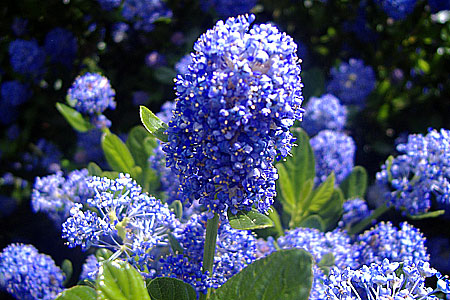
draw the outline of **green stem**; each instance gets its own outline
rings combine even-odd
[[[203,273],[208,271],[210,275],[212,274],[216,245],[218,229],[219,219],[219,215],[216,213],[212,219],[208,219],[206,227],[206,234],[204,247],[203,264]],[[207,294],[200,293],[200,300],[205,300],[209,299],[211,292],[209,288]]]
[[[359,233],[363,230],[369,225],[370,225],[372,221],[376,219],[382,215],[390,209],[386,204],[383,204],[375,209],[372,214],[355,225],[356,226],[351,227],[348,233],[352,235]]]

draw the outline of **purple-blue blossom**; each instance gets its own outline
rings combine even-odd
[[[85,261],[83,265],[82,266],[82,272],[81,272],[79,280],[89,280],[94,281],[96,280],[100,264],[97,259],[96,256],[91,254],[92,255],[87,256]]]
[[[7,105],[12,106],[17,106],[24,103],[31,97],[32,93],[28,85],[22,83],[16,80],[11,81],[4,81],[1,85],[1,97],[0,102],[4,102],[6,106]]]
[[[347,110],[334,95],[329,94],[325,94],[320,97],[311,97],[305,107],[305,112],[303,117],[302,128],[307,132],[309,136],[315,136],[318,132],[326,129],[339,131],[344,129],[347,118]]]
[[[61,162],[62,154],[58,147],[53,143],[41,137],[36,143],[33,148],[31,153],[29,152],[25,153],[22,158],[23,166],[26,171],[37,170],[41,169],[46,171],[50,173],[55,173],[61,169]]]
[[[122,15],[125,19],[133,24],[134,29],[149,32],[153,30],[155,21],[161,18],[172,18],[172,12],[166,5],[164,1],[158,0],[125,0],[123,2]]]
[[[188,72],[188,67],[192,62],[192,58],[190,54],[187,54],[181,58],[175,65],[175,69],[177,72],[177,74],[183,75]]]
[[[362,60],[352,58],[347,62],[349,63],[343,62],[337,67],[333,67],[330,72],[331,79],[327,86],[327,92],[331,93],[339,98],[343,104],[349,105],[351,104],[361,106],[361,107],[365,105],[365,100],[375,87],[376,80],[374,71],[370,66],[366,66]]]
[[[352,171],[354,164],[354,159],[356,147],[353,139],[349,136],[342,132],[327,130],[321,131],[310,140],[310,143],[314,153],[316,165],[316,176],[315,180],[316,184],[322,183],[334,171],[336,184],[341,183]]]
[[[373,212],[369,209],[365,200],[358,198],[354,198],[356,199],[351,199],[344,202],[343,207],[343,214],[341,219],[338,223],[338,227],[345,229],[349,229],[354,225],[358,223],[367,217]]]
[[[417,0],[376,0],[375,2],[382,8],[387,15],[395,20],[402,20],[406,18],[409,14],[411,14],[414,9]]]
[[[11,65],[14,71],[20,74],[36,79],[40,79],[43,75],[45,73],[45,69],[44,65],[45,61],[45,53],[43,49],[38,45],[37,41],[33,39],[29,41],[21,39],[16,39],[9,44],[9,52]]]
[[[49,32],[46,36],[44,46],[46,52],[50,57],[52,62],[61,64],[69,68],[72,66],[74,60],[75,60],[78,48],[77,39],[72,32],[66,29],[57,27]]]
[[[120,0],[98,0],[99,4],[100,4],[101,8],[108,11],[113,9],[119,7],[122,1]]]
[[[295,120],[300,120],[303,112],[301,105],[303,98],[301,92],[300,68],[296,51],[296,45],[291,38],[272,25],[265,24],[250,26],[256,17],[250,15],[218,21],[214,28],[209,30],[198,39],[194,46],[195,53],[191,54],[193,61],[187,73],[176,78],[176,108],[168,129],[168,141],[164,147],[167,157],[167,164],[175,173],[180,175],[182,192],[185,201],[189,204],[196,200],[212,213],[222,214],[229,208],[233,214],[240,210],[254,207],[265,213],[272,203],[275,195],[275,180],[279,177],[273,163],[274,159],[287,156],[292,146],[293,138],[289,130]]]
[[[77,132],[77,150],[75,153],[73,158],[76,163],[86,165],[90,162],[94,162],[101,166],[105,166],[106,164],[102,148],[101,147],[101,138],[102,134],[101,130],[97,129],[93,129],[86,132]]]
[[[256,5],[257,1],[255,0],[244,0],[240,1],[226,0],[200,0],[200,6],[203,11],[213,10],[221,17],[231,17],[248,13],[250,13],[250,10]]]
[[[431,13],[437,13],[444,10],[450,10],[450,1],[446,0],[428,0],[428,4],[430,7]]]
[[[60,268],[56,266],[52,258],[47,255],[39,253],[37,249],[32,245],[18,244],[10,244],[0,252],[0,288],[5,290],[17,299],[36,300],[54,300],[57,294],[63,290],[62,282],[65,278]]]

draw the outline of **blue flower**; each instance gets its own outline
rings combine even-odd
[[[164,55],[156,51],[153,51],[146,55],[145,62],[147,66],[154,68],[160,67],[166,65],[166,59]]]
[[[447,294],[449,293],[448,287],[450,282],[434,269],[430,267],[428,262],[421,261],[414,263],[407,260],[400,262],[391,262],[386,258],[379,264],[374,263],[369,266],[364,265],[358,270],[332,268],[328,277],[325,281],[326,295],[326,299],[341,300],[368,299],[378,300],[393,299],[421,299],[426,300],[439,299],[431,294],[438,291],[442,291]],[[425,279],[429,277],[436,277],[438,280],[436,289],[425,286]]]
[[[249,13],[252,8],[256,5],[257,1],[255,0],[245,0],[241,1],[225,0],[201,0],[200,5],[203,11],[207,12],[208,10],[212,9],[221,17],[230,17],[247,13]]]
[[[405,222],[401,223],[399,230],[389,222],[385,223],[381,222],[374,227],[361,234],[357,237],[356,242],[360,256],[359,260],[361,265],[367,265],[373,263],[381,263],[386,258],[393,262],[400,262],[406,260],[416,263],[420,261],[429,261],[430,258],[426,250],[425,243],[425,239],[422,233],[416,228]]]
[[[43,177],[36,177],[31,197],[31,205],[34,212],[45,212],[51,220],[59,227],[67,218],[69,216],[69,212],[75,203],[85,203],[88,198],[93,196],[93,191],[88,188],[87,184],[88,172],[86,168],[81,170],[77,170],[70,172],[65,178],[61,171],[54,174]]]
[[[180,61],[175,64],[175,70],[176,70],[178,74],[183,75],[187,73],[188,73],[188,67],[192,62],[192,58],[190,54],[187,54],[180,59]]]
[[[46,35],[45,42],[44,46],[47,53],[50,57],[52,62],[59,63],[67,67],[71,67],[72,64],[76,57],[77,50],[78,46],[77,44],[77,40],[73,33],[63,28],[55,28]]]
[[[115,92],[112,88],[107,78],[96,73],[87,73],[81,76],[78,76],[68,91],[68,96],[76,109],[81,112],[90,114],[101,113],[108,108],[115,109],[116,103],[114,100]]]
[[[101,130],[93,129],[83,133],[77,133],[77,150],[74,156],[74,161],[79,164],[85,164],[85,165],[89,162],[95,162],[101,166],[106,164],[102,148],[101,147],[101,138],[102,134]]]
[[[388,200],[388,205],[394,206],[405,214],[415,215],[427,212],[430,208],[433,200],[441,204],[446,205],[450,205],[450,131],[445,129],[439,131],[430,129],[427,135],[415,134],[409,135],[407,143],[398,145],[397,150],[401,153],[405,153],[392,159],[388,159],[376,176],[378,185],[389,187],[385,195]]]
[[[333,171],[336,179],[336,184],[342,183],[346,176],[350,174],[354,165],[355,144],[352,138],[344,133],[330,130],[322,130],[309,141],[313,149],[316,162],[316,183],[319,184],[323,182]]]
[[[34,146],[32,153],[25,153],[22,158],[24,165],[25,170],[29,171],[37,169],[42,169],[47,171],[51,173],[55,173],[61,169],[60,163],[62,156],[61,152],[56,145],[46,139],[40,138]]]
[[[147,32],[151,32],[154,28],[154,22],[161,18],[172,18],[172,11],[166,7],[166,5],[163,1],[159,0],[125,0],[123,5],[122,12],[122,16],[127,20],[133,23],[133,27],[137,30],[141,30]]]
[[[107,11],[111,10],[120,6],[121,2],[121,0],[98,0],[98,1],[100,5],[103,10],[107,10]]]
[[[250,24],[255,18],[251,15],[219,21],[213,29],[209,30],[198,39],[194,46],[196,53],[192,55],[193,62],[185,75],[176,77],[177,99],[173,117],[168,128],[168,141],[164,147],[167,157],[167,164],[175,173],[180,175],[182,192],[185,201],[189,204],[196,199],[212,213],[222,214],[229,208],[233,214],[240,210],[255,207],[261,212],[266,212],[272,203],[275,195],[275,180],[279,177],[273,163],[274,159],[287,156],[292,146],[293,138],[289,130],[295,120],[300,120],[303,111],[300,107],[302,100],[300,74],[295,44],[291,38],[273,26],[268,24],[256,25],[250,30]]]
[[[24,75],[29,76],[33,78],[40,79],[45,72],[44,66],[45,60],[45,53],[41,47],[40,48],[36,40],[32,40],[28,41],[20,39],[16,39],[10,43],[9,48],[10,60],[13,70],[18,73]]]
[[[338,68],[331,68],[331,80],[328,84],[327,89],[328,92],[336,96],[341,100],[343,104],[352,104],[362,106],[364,106],[366,97],[371,93],[375,86],[376,78],[373,69],[369,66],[365,66],[362,60],[355,59],[351,58],[348,63],[342,62]]]
[[[28,86],[23,84],[16,80],[12,81],[6,81],[2,83],[1,88],[1,94],[2,98],[0,101],[4,102],[10,106],[17,106],[26,102],[30,98],[32,94]]]
[[[376,3],[380,6],[381,6],[384,11],[387,15],[395,20],[402,20],[406,18],[409,14],[411,14],[414,9],[417,0],[376,0]]]
[[[358,8],[356,17],[354,20],[345,22],[343,24],[343,30],[354,33],[359,40],[366,43],[375,42],[378,37],[377,33],[372,30],[369,25],[367,18],[367,14],[366,10],[367,6],[367,1],[361,1]]]
[[[344,129],[347,117],[347,110],[345,106],[341,105],[339,99],[330,94],[325,94],[320,97],[311,97],[306,106],[302,126],[309,135],[309,136],[313,136],[319,132],[319,131],[327,129],[339,131]]]
[[[132,99],[133,105],[137,106],[142,105],[144,105],[149,100],[150,96],[147,92],[143,91],[135,91],[134,93],[133,91]]]
[[[25,34],[27,30],[28,20],[23,18],[15,17],[11,26],[11,28],[13,32],[16,36],[21,36]]]
[[[86,259],[84,264],[82,266],[82,272],[81,272],[79,280],[90,280],[95,281],[97,277],[98,272],[100,265],[95,255],[88,255]]]
[[[127,37],[127,32],[129,29],[129,25],[125,23],[121,22],[113,24],[112,32],[111,34],[114,41],[114,42],[119,43],[126,39]]]
[[[91,209],[84,211],[81,204],[75,203],[70,212],[70,216],[62,226],[63,238],[67,239],[69,247],[75,247],[79,245],[85,250],[93,246],[107,248],[115,252],[111,259],[123,256],[127,258],[129,262],[139,267],[148,263],[153,257],[151,252],[155,247],[168,245],[168,233],[178,225],[177,220],[167,206],[148,194],[142,192],[141,188],[129,175],[119,174],[119,178],[112,180],[106,178],[92,177],[88,182],[88,187],[96,192],[94,197],[87,200],[86,208]]]
[[[63,290],[62,284],[64,276],[60,268],[57,267],[50,256],[39,253],[37,249],[32,245],[16,244],[9,244],[0,254],[0,287],[18,299],[37,300],[51,300],[55,299],[57,294]]]
[[[352,226],[358,223],[370,215],[372,211],[369,209],[365,200],[358,198],[354,198],[356,199],[351,199],[344,202],[343,207],[343,214],[341,219],[338,224],[338,227],[348,229]]]
[[[433,13],[437,13],[440,11],[446,10],[450,10],[450,2],[447,0],[428,0],[428,3],[430,7],[431,12]]]

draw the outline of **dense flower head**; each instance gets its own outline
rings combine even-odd
[[[391,262],[386,258],[380,263],[374,263],[369,266],[365,265],[357,270],[332,268],[328,277],[325,281],[327,299],[340,300],[371,299],[376,300],[399,299],[424,299],[422,300],[440,299],[431,294],[437,291],[441,291],[446,294],[450,293],[448,280],[430,266],[428,262],[421,261],[414,263],[407,260],[400,262]],[[425,281],[427,277],[437,277],[437,289],[426,286]]]
[[[71,172],[65,177],[62,171],[58,171],[57,173],[43,177],[36,177],[31,197],[31,205],[34,212],[45,212],[51,220],[59,227],[62,223],[69,216],[69,212],[75,203],[85,203],[88,198],[93,196],[93,190],[89,189],[87,184],[88,172],[86,168],[81,170],[75,170]]]
[[[46,35],[44,47],[47,53],[50,57],[52,62],[60,63],[70,68],[76,56],[78,46],[77,44],[77,40],[73,33],[66,29],[58,27],[52,30]]]
[[[250,30],[250,23],[255,19],[252,15],[239,17],[217,22],[216,26],[201,36],[194,45],[195,53],[191,55],[193,61],[185,75],[177,77],[176,82],[177,99],[173,117],[168,128],[168,142],[163,149],[167,155],[167,165],[181,177],[181,184],[184,200],[189,203],[196,199],[209,210],[222,214],[229,208],[232,213],[255,206],[260,212],[266,212],[272,203],[275,195],[275,181],[278,177],[277,172],[273,165],[274,157],[286,157],[292,146],[293,137],[289,130],[295,120],[300,120],[303,111],[300,107],[302,100],[300,74],[295,44],[291,38],[270,24],[255,25]]]
[[[178,224],[176,219],[166,204],[162,204],[159,200],[142,192],[142,188],[127,174],[119,174],[118,178],[113,180],[105,177],[92,177],[88,182],[88,187],[96,192],[94,197],[87,199],[86,207],[95,211],[83,210],[81,204],[76,203],[70,210],[70,216],[62,226],[63,238],[67,238],[69,247],[82,246],[83,250],[93,246],[107,248],[117,252],[111,257],[117,257],[123,254],[128,258],[131,263],[139,267],[148,262],[152,257],[151,250],[159,246],[168,246],[168,233]]]
[[[281,249],[285,249],[298,248],[303,249],[311,253],[316,262],[319,262],[325,254],[332,253],[335,260],[335,265],[341,268],[349,266],[353,267],[357,266],[355,249],[352,245],[350,238],[345,231],[337,230],[324,233],[316,229],[300,227],[286,232],[285,235],[278,238],[277,243]]]
[[[427,212],[435,201],[440,204],[446,205],[450,205],[450,131],[445,129],[439,131],[430,129],[427,135],[415,134],[408,135],[408,141],[404,144],[399,144],[396,149],[402,154],[392,159],[388,159],[376,176],[378,184],[389,188],[385,195],[389,205],[392,205],[408,214],[413,215],[419,214]]]
[[[339,131],[344,129],[347,118],[347,108],[341,104],[338,98],[330,94],[325,94],[320,97],[311,97],[305,107],[305,111],[302,124],[302,128],[311,136],[313,136],[319,132],[326,129]]]
[[[111,10],[120,6],[121,2],[121,0],[98,0],[99,3],[102,9],[107,10]]]
[[[18,244],[9,244],[0,254],[0,288],[5,289],[9,293],[18,299],[29,300],[51,300],[55,299],[57,294],[63,290],[62,284],[64,276],[60,268],[56,266],[52,258],[47,255],[39,253],[37,249],[32,245]]]
[[[26,102],[32,95],[31,91],[27,85],[23,84],[16,80],[11,81],[4,81],[1,85],[1,97],[0,102],[6,102],[7,105],[13,106],[17,106]]]
[[[365,200],[359,198],[356,198],[345,201],[343,205],[343,214],[341,219],[337,225],[341,228],[349,229],[352,226],[358,223],[370,215],[372,211],[369,209]]]
[[[249,13],[252,8],[256,5],[257,1],[255,0],[245,0],[241,1],[225,0],[201,0],[200,3],[202,10],[205,11],[212,9],[221,17],[229,17]]]
[[[81,112],[90,114],[101,113],[108,108],[115,109],[116,103],[114,100],[115,92],[112,88],[108,79],[100,74],[87,72],[87,73],[77,77],[68,92],[68,96],[73,103],[76,109]]]
[[[97,277],[98,272],[100,265],[95,255],[88,255],[86,259],[84,264],[82,266],[82,272],[81,272],[79,280],[90,280],[95,281]]]
[[[313,150],[316,162],[316,184],[323,182],[333,171],[336,179],[336,184],[338,184],[344,180],[346,176],[350,174],[354,165],[355,148],[356,148],[354,140],[349,136],[342,132],[327,130],[320,131],[315,137],[311,138],[310,143]]]
[[[55,173],[61,169],[60,162],[61,162],[62,154],[58,147],[53,143],[41,137],[36,143],[32,153],[25,153],[23,156],[24,169],[27,171],[38,169],[42,169],[47,171],[51,173]]]
[[[188,67],[192,62],[192,58],[190,54],[187,54],[180,59],[180,61],[175,64],[175,69],[179,75],[180,74],[183,75],[188,72]]]
[[[45,59],[45,53],[41,47],[38,44],[36,40],[31,40],[29,41],[20,39],[16,39],[10,43],[9,48],[10,60],[13,70],[18,73],[24,75],[39,79],[45,71],[44,67]]]
[[[422,233],[416,228],[406,222],[400,223],[400,230],[389,222],[382,222],[361,234],[357,237],[356,242],[360,255],[359,260],[361,265],[367,265],[371,263],[381,263],[386,258],[393,262],[400,262],[406,260],[416,263],[419,261],[429,261],[430,258],[425,246],[425,239]]]
[[[123,4],[122,12],[122,16],[128,21],[132,22],[135,29],[144,31],[149,32],[154,29],[154,22],[161,18],[172,18],[172,11],[168,9],[166,5],[163,1],[159,0],[125,0]]]
[[[336,96],[346,105],[351,104],[362,106],[364,106],[365,100],[374,88],[376,80],[373,69],[369,66],[365,66],[362,60],[351,58],[348,63],[342,62],[337,68],[333,67],[331,70],[331,79],[327,86],[327,91]]]
[[[406,18],[414,9],[417,0],[376,0],[376,2],[384,11],[387,15],[395,20],[402,20]]]

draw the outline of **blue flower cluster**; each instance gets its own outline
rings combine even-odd
[[[108,79],[100,74],[94,73],[87,73],[81,76],[78,76],[71,87],[68,91],[68,96],[76,109],[82,113],[93,114],[99,114],[108,108],[115,109],[116,103],[114,100],[115,92],[112,88]]]
[[[60,268],[56,266],[52,258],[47,255],[39,253],[37,249],[32,245],[16,244],[9,244],[0,254],[0,288],[4,289],[18,299],[35,300],[51,300],[55,299],[57,294],[61,292],[63,288],[62,284],[64,279],[64,276]]]
[[[341,228],[348,229],[352,226],[358,223],[373,213],[369,209],[365,200],[358,198],[354,198],[356,199],[351,199],[344,202],[343,207],[343,214],[341,219],[337,225]]]
[[[0,102],[5,105],[12,106],[17,106],[26,102],[30,98],[32,94],[29,88],[26,84],[23,84],[16,80],[11,81],[4,81],[1,85],[1,97]]]
[[[102,134],[101,130],[97,129],[93,129],[86,132],[80,133],[82,132],[77,133],[77,150],[73,158],[76,163],[82,164],[86,164],[90,162],[94,162],[101,166],[105,166],[105,160],[101,146],[101,138]]]
[[[73,33],[63,28],[58,27],[50,31],[46,36],[44,46],[46,52],[50,57],[52,62],[61,64],[67,67],[70,67],[76,57],[78,45],[77,44],[77,40]]]
[[[97,276],[100,265],[95,255],[88,255],[86,259],[84,264],[82,266],[82,272],[81,272],[79,280],[90,280],[95,281]]]
[[[108,10],[108,11],[113,9],[119,7],[121,3],[121,0],[98,0],[98,1],[100,5],[103,10]]]
[[[348,63],[342,62],[336,69],[335,67],[331,69],[331,79],[327,86],[327,91],[336,96],[342,101],[342,103],[347,105],[351,104],[360,106],[364,106],[366,97],[371,93],[375,86],[376,78],[373,69],[369,66],[365,66],[362,60],[351,58]]]
[[[401,263],[397,262],[390,262],[387,258],[380,263],[368,266],[364,265],[358,270],[332,268],[328,278],[325,282],[326,288],[326,299],[339,300],[370,299],[374,300],[397,299],[422,299],[424,300],[439,299],[432,294],[439,291],[449,295],[450,291],[450,285],[447,279],[434,269],[429,266],[429,263],[421,261],[414,263],[406,260]],[[437,288],[434,289],[426,286],[425,281],[429,277],[437,277]]]
[[[23,162],[23,166],[26,171],[29,171],[39,169],[46,170],[47,172],[54,173],[61,169],[60,162],[62,157],[62,153],[56,145],[46,139],[40,138],[33,147],[31,154],[28,152],[24,154],[22,158]]]
[[[367,19],[367,14],[366,9],[367,11],[368,2],[364,0],[360,2],[357,12],[356,18],[352,21],[344,22],[343,27],[345,31],[354,33],[357,38],[361,41],[367,43],[376,42],[378,36],[376,32],[369,27],[369,23]]]
[[[418,229],[407,223],[403,222],[398,229],[389,222],[385,223],[381,222],[371,229],[361,234],[357,237],[356,242],[360,256],[359,261],[361,265],[368,265],[372,263],[381,263],[386,258],[393,262],[400,262],[406,260],[416,263],[420,261],[429,261],[430,258],[425,246],[425,239],[423,235]]]
[[[175,70],[176,70],[178,74],[183,75],[187,73],[188,73],[188,67],[192,62],[192,58],[190,54],[187,54],[180,59],[180,61],[175,64]]]
[[[432,13],[437,13],[444,10],[450,10],[450,2],[446,0],[428,0],[428,4]]]
[[[123,254],[130,262],[138,267],[145,265],[152,257],[151,250],[158,246],[168,246],[168,233],[178,225],[178,221],[167,206],[148,194],[142,192],[142,188],[127,174],[119,174],[119,178],[112,180],[107,178],[93,177],[88,181],[88,187],[95,191],[94,197],[86,200],[86,207],[91,210],[82,211],[82,204],[75,203],[70,212],[70,216],[62,226],[63,238],[67,238],[69,247],[75,247],[79,245],[85,250],[92,246],[105,248],[115,251],[111,259],[117,258]]]
[[[427,212],[430,208],[433,200],[441,204],[446,205],[450,205],[450,131],[445,129],[439,131],[430,129],[427,135],[415,134],[409,135],[407,143],[398,145],[397,150],[403,154],[392,159],[388,159],[376,176],[378,184],[389,188],[385,195],[388,200],[388,204],[394,206],[408,214],[415,215]]]
[[[286,157],[292,146],[293,138],[289,130],[295,120],[300,120],[303,112],[300,106],[303,100],[301,92],[300,70],[295,44],[291,38],[270,24],[255,25],[250,30],[250,23],[256,18],[252,15],[239,17],[217,22],[216,26],[201,36],[194,45],[196,53],[192,55],[193,62],[185,75],[176,77],[177,99],[173,117],[168,128],[168,141],[163,149],[167,155],[167,165],[180,175],[184,200],[189,203],[196,199],[213,213],[223,214],[229,208],[233,214],[240,210],[255,207],[261,212],[266,212],[272,203],[275,195],[275,181],[278,177],[273,161],[275,157]]]
[[[16,39],[10,43],[9,48],[10,59],[11,65],[14,71],[20,74],[36,79],[40,79],[45,72],[44,64],[45,62],[45,53],[43,49],[39,46],[36,40],[31,40],[29,41],[20,39]]]
[[[417,0],[376,0],[376,3],[380,6],[381,6],[384,11],[387,15],[395,20],[402,20],[406,18],[414,9]]]
[[[135,29],[144,31],[149,32],[154,29],[154,22],[161,18],[172,18],[172,11],[168,9],[166,5],[163,1],[159,0],[125,0],[123,4],[122,12],[122,16],[128,21],[132,22]]]
[[[206,12],[212,9],[221,17],[230,17],[247,13],[249,13],[252,8],[256,5],[257,1],[255,0],[245,0],[241,1],[225,0],[201,0],[200,3],[202,10]]]
[[[347,118],[347,108],[341,104],[338,98],[330,94],[325,94],[320,97],[311,97],[308,102],[305,108],[304,118],[302,124],[303,129],[307,132],[309,136],[315,136],[318,132],[326,129],[340,131],[344,128]]]
[[[354,165],[354,159],[356,147],[352,138],[344,133],[330,130],[322,130],[315,136],[311,138],[310,143],[313,150],[316,162],[316,176],[315,180],[316,184],[321,184],[333,171],[336,179],[336,184],[338,184],[344,180],[346,176],[350,174]]]
[[[43,177],[36,177],[31,197],[31,205],[34,212],[45,212],[51,220],[59,227],[66,220],[69,215],[69,211],[73,207],[74,203],[86,203],[87,199],[93,196],[93,191],[87,187],[87,183],[88,173],[87,169],[71,171],[65,178],[62,171]]]

